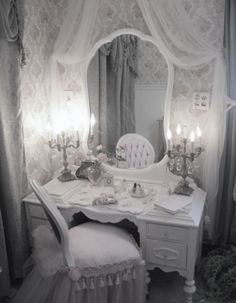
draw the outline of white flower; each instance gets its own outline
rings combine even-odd
[[[98,152],[101,152],[103,148],[102,144],[101,144],[97,146],[96,149]]]
[[[106,162],[108,159],[106,154],[104,153],[99,153],[97,156],[97,160],[100,162]]]

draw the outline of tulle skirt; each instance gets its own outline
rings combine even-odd
[[[78,282],[71,280],[67,272],[58,272],[46,279],[41,276],[36,266],[32,271],[31,271],[23,283],[23,284],[16,295],[13,299],[12,303],[145,303],[144,283],[145,279],[144,274],[145,272],[143,266],[135,266],[135,279],[133,278],[126,280],[121,279],[119,285],[115,281],[115,277],[112,277],[113,282],[111,286],[106,282],[101,288],[99,277],[95,277],[93,281],[93,287],[89,286],[78,288]]]

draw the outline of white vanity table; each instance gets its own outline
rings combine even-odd
[[[104,223],[109,222],[116,223],[126,219],[132,222],[137,226],[140,238],[140,243],[143,255],[148,269],[153,269],[157,267],[167,272],[177,271],[182,276],[186,278],[184,289],[187,295],[187,302],[192,302],[192,296],[195,291],[194,275],[195,265],[201,253],[203,225],[204,206],[206,195],[201,189],[196,188],[192,197],[192,205],[189,212],[179,212],[173,215],[165,211],[153,206],[138,214],[133,214],[130,212],[122,212],[114,208],[109,208],[102,206],[82,206],[78,204],[72,204],[55,199],[55,202],[68,223],[72,220],[73,214],[81,212],[90,219],[99,221]],[[26,208],[28,229],[30,235],[34,228],[41,224],[49,224],[41,206],[34,194],[31,194],[23,199]],[[120,174],[128,180],[138,172],[139,180],[144,180],[150,183],[158,182],[160,188],[161,175],[168,175],[164,168],[166,159],[146,169],[136,171],[126,170],[119,170]],[[80,180],[62,183],[56,179],[52,179],[46,186],[54,197],[59,193],[69,193],[80,194],[76,190],[81,182]],[[157,193],[153,200],[158,199],[158,190]]]

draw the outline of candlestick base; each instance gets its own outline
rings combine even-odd
[[[57,178],[62,182],[66,182],[70,181],[75,180],[75,175],[73,175],[69,169],[64,169],[61,173],[61,175]]]
[[[184,179],[180,181],[179,181],[177,185],[174,190],[174,193],[182,195],[190,196],[194,190],[194,189],[189,186],[189,182]]]

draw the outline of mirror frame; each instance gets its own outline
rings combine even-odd
[[[169,61],[160,49],[158,45],[150,35],[147,35],[138,30],[131,28],[124,28],[126,29],[121,29],[113,32],[104,38],[97,41],[93,46],[88,54],[84,59],[85,77],[85,87],[87,96],[89,96],[88,87],[88,68],[91,61],[97,51],[102,45],[112,41],[112,40],[121,35],[128,34],[136,35],[138,37],[142,40],[150,42],[155,45],[161,54],[164,58],[167,64],[168,75],[164,109],[164,118],[163,122],[164,130],[164,136],[167,147],[167,139],[166,135],[169,128],[170,118],[170,111],[173,92],[174,76],[174,68],[173,63]],[[151,166],[154,166],[158,164],[166,161],[164,156],[162,160],[158,162],[154,162]],[[89,98],[88,99],[88,107],[91,113]],[[141,169],[146,171],[146,168]],[[119,170],[121,169],[117,168],[115,169]],[[125,170],[130,170],[129,168]]]

